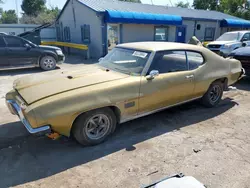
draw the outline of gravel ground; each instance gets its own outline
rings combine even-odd
[[[236,85],[238,90],[226,92],[220,105],[212,109],[205,108],[197,102],[190,103],[120,125],[115,133],[106,143],[93,147],[82,147],[72,140],[63,137],[55,142],[45,137],[35,137],[28,134],[17,118],[9,113],[5,106],[4,97],[5,93],[12,88],[12,82],[17,78],[29,74],[36,74],[42,71],[38,69],[24,69],[20,70],[4,71],[0,72],[0,175],[0,187],[42,187],[46,188],[63,187],[103,188],[124,187],[134,188],[179,172],[195,177],[209,188],[249,188],[250,182],[250,127],[249,123],[250,117],[250,78],[245,78]],[[73,65],[68,63],[62,65],[60,69],[66,69],[71,66],[82,66],[83,61],[79,58],[69,57],[66,62],[74,62]]]

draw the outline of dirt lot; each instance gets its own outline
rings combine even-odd
[[[183,106],[177,107],[152,115],[120,125],[115,133],[107,142],[95,147],[82,147],[72,140],[65,138],[53,141],[45,137],[34,137],[29,135],[17,118],[9,113],[5,106],[4,95],[12,86],[13,79],[29,74],[37,74],[42,71],[36,69],[1,71],[0,74],[0,177],[0,187],[42,187],[47,188],[62,187],[106,188],[119,187],[134,188],[179,172],[195,177],[210,188],[249,188],[250,182],[250,109],[250,79],[246,78],[240,81],[236,86],[239,90],[226,92],[220,105],[213,109],[204,108],[197,102],[190,103]],[[74,60],[75,64],[65,64],[60,68],[65,69],[71,66],[81,66],[81,59]],[[74,62],[70,57],[66,62]]]

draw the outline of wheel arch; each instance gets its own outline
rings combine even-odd
[[[213,81],[210,85],[214,83],[215,82],[221,82],[223,85],[223,89],[226,90],[227,90],[228,86],[228,78],[226,77],[221,77],[223,78],[219,78]]]
[[[121,112],[121,111],[117,106],[113,105],[108,105],[110,106],[106,106],[98,108],[92,109],[88,111],[85,111],[80,113],[74,118],[73,119],[70,130],[70,136],[72,136],[72,131],[75,123],[79,118],[79,117],[85,113],[90,111],[99,109],[110,108],[113,112],[116,118],[118,123],[120,122]]]
[[[51,57],[55,58],[56,61],[58,61],[58,57],[55,53],[46,51],[44,52],[39,56],[38,60],[38,64],[40,67],[40,62],[43,57],[48,56],[53,56]]]

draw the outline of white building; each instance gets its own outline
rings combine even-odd
[[[56,26],[57,30],[57,39],[60,41],[64,41],[89,44],[91,57],[98,58],[104,55],[113,47],[118,43],[134,42],[141,41],[166,41],[187,42],[194,34],[199,40],[211,41],[217,38],[223,33],[230,30],[245,29],[250,28],[250,22],[245,20],[215,11],[198,10],[173,7],[160,6],[145,4],[125,2],[114,0],[68,0],[65,5],[58,18]]]

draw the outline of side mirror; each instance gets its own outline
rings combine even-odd
[[[146,76],[147,81],[148,80],[151,80],[155,78],[155,77],[159,75],[159,71],[157,70],[153,70],[149,73],[150,74]]]
[[[101,57],[103,58],[99,58],[98,62],[100,62],[105,58]]]
[[[28,44],[26,43],[24,46],[28,49],[26,50],[30,50],[32,47]]]

